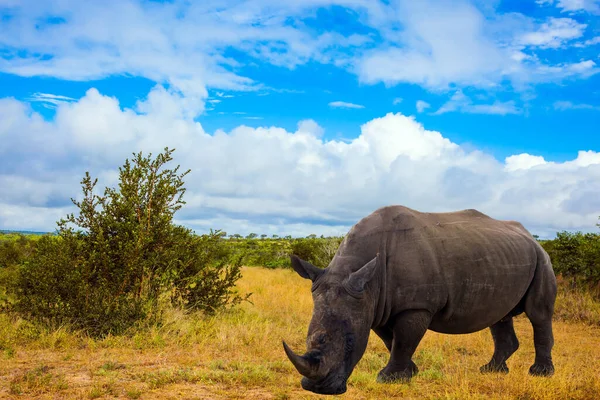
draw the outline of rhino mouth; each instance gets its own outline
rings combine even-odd
[[[305,377],[302,378],[301,383],[302,388],[309,391],[319,394],[328,395],[337,395],[345,393],[347,390],[347,378],[341,375],[337,374],[332,374],[321,380],[315,380]]]
[[[341,394],[346,392],[347,388],[347,381],[349,374],[344,374],[344,368],[339,368],[332,370],[325,374],[322,367],[324,367],[321,361],[322,355],[321,350],[313,350],[302,356],[296,354],[283,342],[284,349],[288,357],[293,364],[303,377],[301,383],[303,389],[319,394]]]

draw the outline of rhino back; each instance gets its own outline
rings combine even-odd
[[[353,227],[338,250],[338,255],[352,256],[358,260],[358,264],[369,261],[377,252],[385,255],[385,281],[383,286],[384,310],[378,310],[384,323],[387,316],[392,316],[407,309],[426,309],[435,315],[430,329],[446,333],[467,333],[486,328],[511,312],[518,304],[525,294],[534,274],[539,250],[534,239],[519,223],[495,220],[475,210],[467,210],[449,213],[421,213],[399,205],[380,209],[362,220]]]

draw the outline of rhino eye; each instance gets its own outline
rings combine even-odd
[[[323,345],[321,344],[325,344],[326,340],[326,335],[324,334],[320,334],[317,339],[318,344]]]

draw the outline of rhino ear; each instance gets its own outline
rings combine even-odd
[[[309,279],[314,282],[324,271],[324,270],[317,267],[306,261],[305,261],[294,255],[291,255],[291,264],[294,270],[302,277],[306,279]]]
[[[343,286],[352,294],[358,295],[362,294],[366,285],[374,276],[378,266],[379,254],[377,256],[358,270],[354,272],[343,282]]]

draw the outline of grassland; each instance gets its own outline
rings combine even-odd
[[[281,339],[285,339],[294,349],[302,350],[312,309],[309,283],[288,270],[270,270],[259,268],[245,268],[238,286],[242,292],[252,292],[252,304],[245,303],[236,311],[210,318],[171,311],[162,326],[123,337],[110,337],[103,340],[95,340],[63,330],[44,332],[27,323],[0,315],[0,398],[81,399],[111,398],[148,399],[284,399],[325,398],[302,390],[299,384],[300,377],[286,358],[281,346]],[[534,358],[531,326],[525,317],[517,318],[515,324],[522,348],[508,361],[509,375],[480,375],[479,366],[487,362],[494,349],[489,331],[466,335],[444,335],[428,332],[417,351],[415,360],[421,371],[409,384],[384,385],[375,382],[376,374],[387,362],[388,354],[380,340],[373,333],[368,349],[349,380],[348,392],[340,397],[351,399],[418,398],[433,399],[600,399],[600,327],[578,322],[562,321],[577,307],[586,307],[576,313],[583,321],[593,321],[600,313],[595,304],[585,299],[559,298],[555,335],[554,359],[557,373],[551,378],[533,378],[526,373]]]

